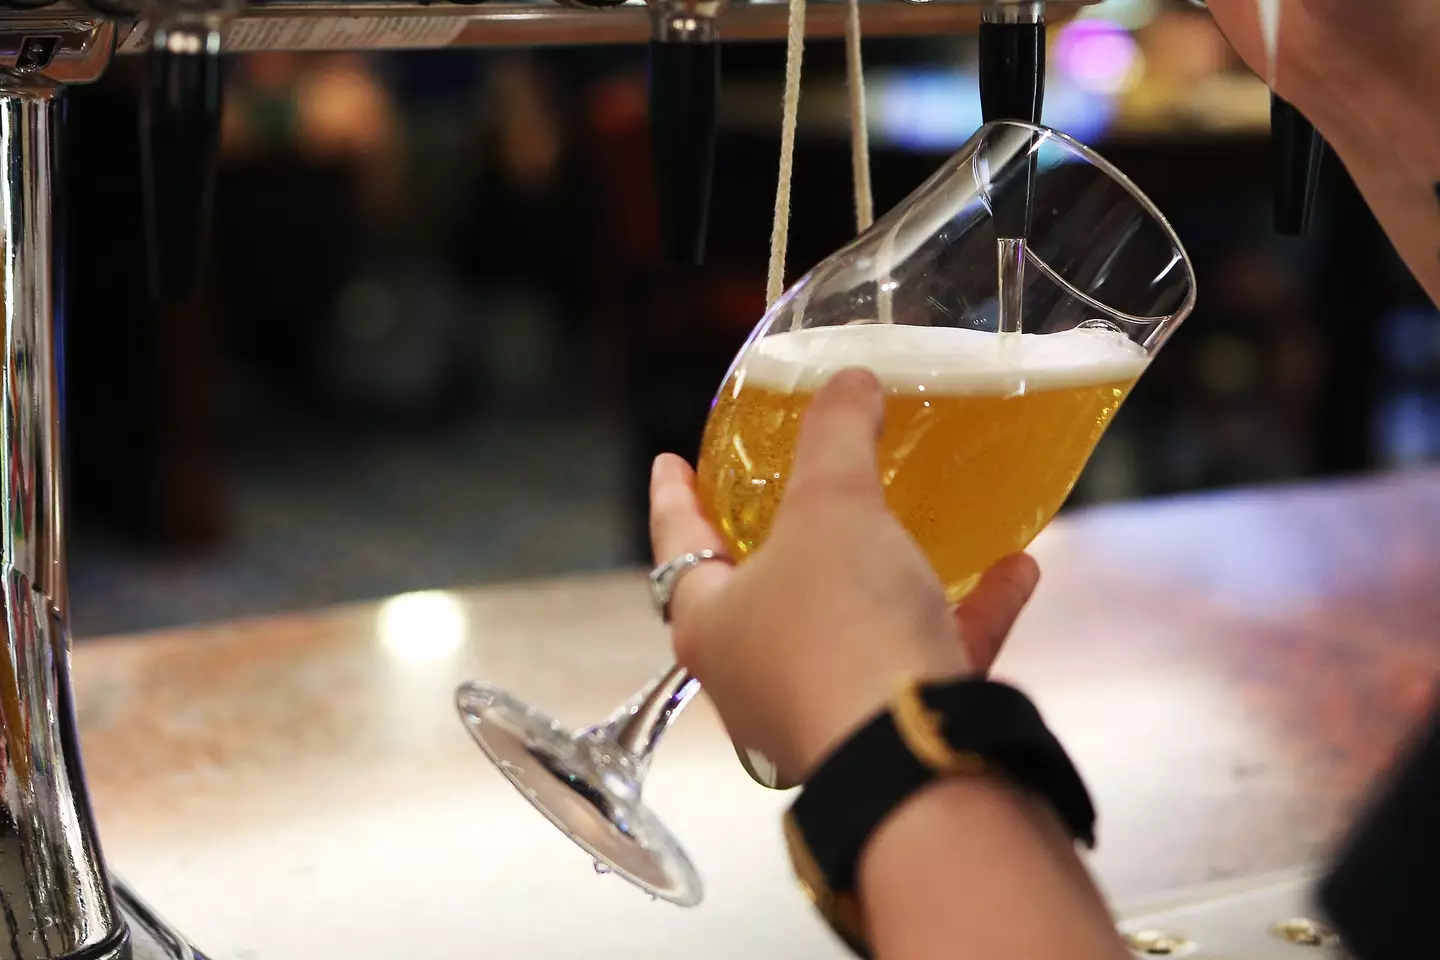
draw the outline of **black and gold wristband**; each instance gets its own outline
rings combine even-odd
[[[805,892],[838,935],[860,956],[869,956],[863,914],[855,893],[857,863],[868,838],[887,816],[917,790],[935,780],[951,776],[995,775],[1049,802],[1073,837],[1088,847],[1094,844],[1095,812],[1089,794],[1069,758],[1030,700],[1014,687],[982,678],[932,683],[910,681],[899,688],[886,710],[851,736],[816,769],[785,817],[785,833],[792,863]]]

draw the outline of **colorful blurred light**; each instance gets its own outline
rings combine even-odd
[[[1135,85],[1143,71],[1143,57],[1137,43],[1125,27],[1113,21],[1097,19],[1075,20],[1061,28],[1056,37],[1052,53],[1052,60],[1058,72],[1082,89],[1095,94],[1116,95]]]
[[[881,144],[919,151],[953,150],[965,142],[982,123],[977,74],[972,70],[949,67],[924,67],[877,71],[867,80],[869,125],[872,138]],[[1114,113],[1113,96],[1081,89],[1065,75],[1054,75],[1046,87],[1043,123],[1086,142],[1096,140],[1107,130]]]

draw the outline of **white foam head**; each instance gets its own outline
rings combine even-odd
[[[770,334],[753,344],[742,361],[743,383],[782,393],[815,391],[837,371],[855,367],[871,370],[888,390],[895,393],[941,395],[1011,395],[1022,385],[1025,392],[1134,380],[1149,361],[1144,349],[1116,330],[1081,328],[1049,334],[1002,334],[967,329],[870,323],[814,328]]]

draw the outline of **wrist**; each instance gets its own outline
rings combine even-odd
[[[859,664],[843,678],[827,682],[824,677],[811,677],[806,696],[795,698],[799,708],[794,713],[782,756],[774,758],[782,770],[792,775],[792,782],[805,782],[813,770],[859,729],[887,708],[889,701],[902,684],[917,677],[932,680],[960,679],[973,675],[975,671],[963,647],[952,637],[946,643],[928,655],[890,657],[885,665]],[[888,649],[898,653],[907,647],[896,643]]]

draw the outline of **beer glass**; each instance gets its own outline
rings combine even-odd
[[[1060,508],[1104,431],[1152,358],[1194,305],[1195,281],[1188,256],[1164,217],[1126,177],[1086,147],[1053,129],[1004,120],[986,125],[927,181],[857,239],[815,267],[768,310],[736,358],[712,406],[697,467],[698,497],[739,563],[763,544],[787,483],[802,415],[814,391],[839,369],[859,366],[873,370],[886,391],[885,425],[878,447],[879,474],[889,506],[929,559],[953,602],[958,602],[993,562],[1028,545]],[[509,780],[550,820],[607,869],[661,898],[686,906],[701,900],[701,880],[677,841],[641,801],[641,785],[657,742],[699,686],[677,665],[600,724],[572,732],[492,684],[468,683],[458,691],[458,705],[472,735]],[[753,778],[769,786],[781,786],[764,757],[738,750]]]

